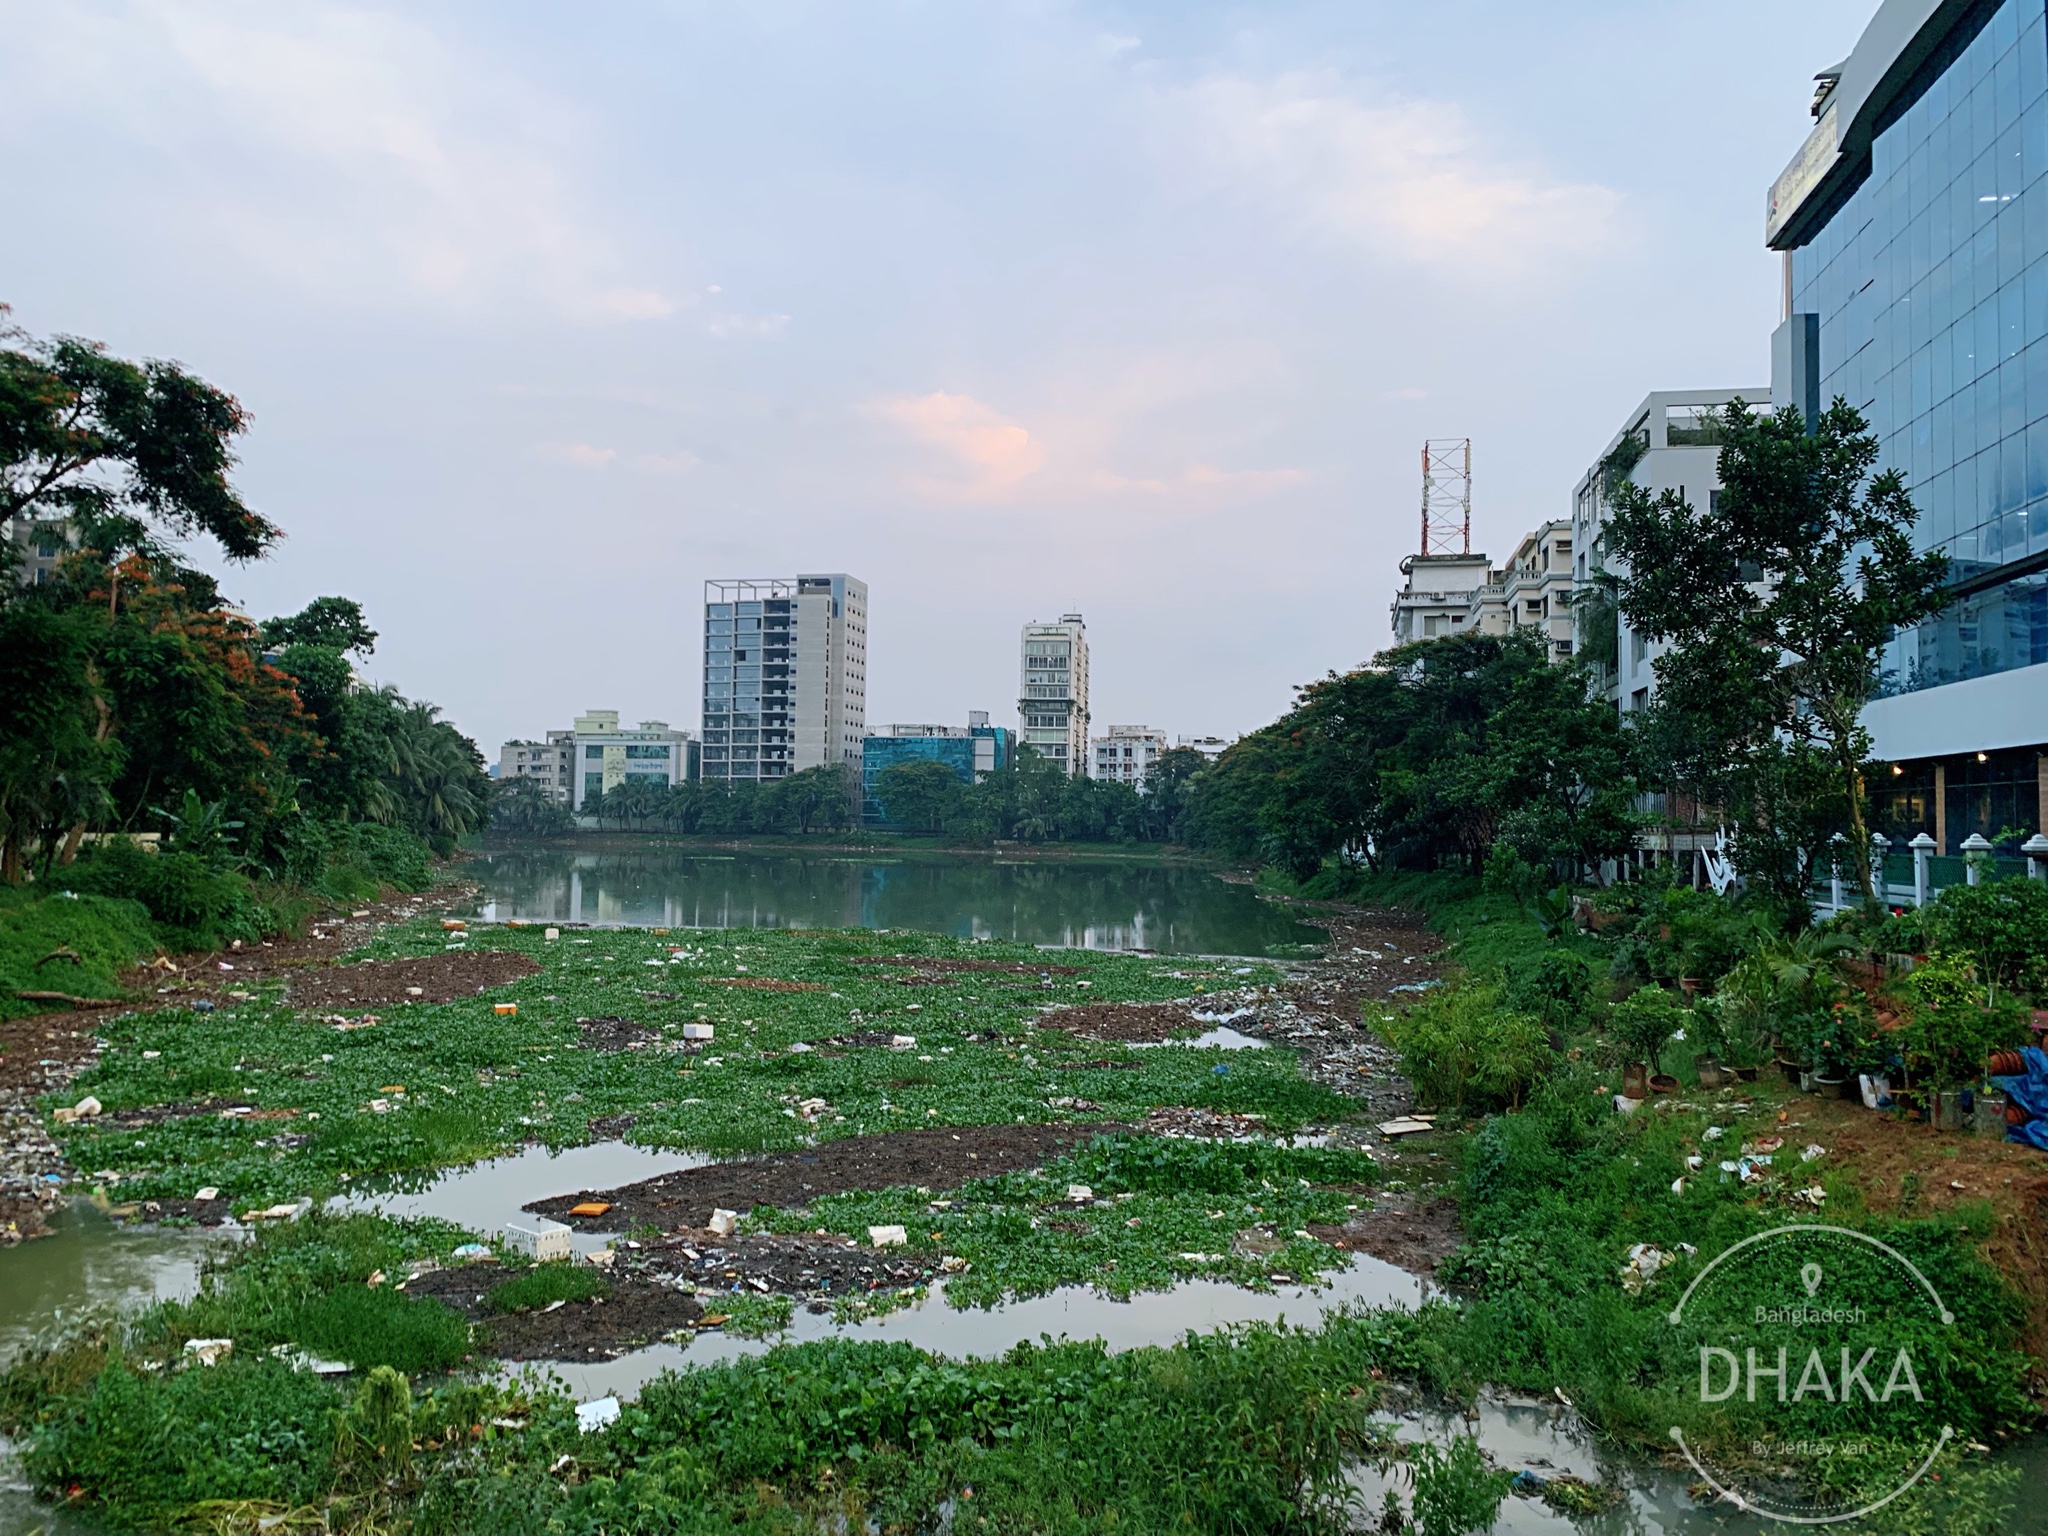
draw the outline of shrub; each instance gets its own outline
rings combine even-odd
[[[2026,1013],[2009,994],[1996,1003],[1990,1001],[1968,953],[1938,953],[1919,965],[1896,988],[1897,999],[1905,1006],[1907,1021],[1896,1043],[1910,1073],[1917,1081],[1943,1088],[1976,1080],[1983,1071],[1986,1057],[1994,1050],[2027,1040]]]
[[[1653,1072],[1660,1070],[1661,1052],[1687,1020],[1686,1011],[1667,993],[1656,987],[1646,987],[1636,991],[1614,1008],[1607,1022],[1610,1038],[1623,1054],[1625,1063],[1645,1062]]]
[[[2038,1003],[2048,997],[2048,884],[2022,877],[1954,887],[1943,890],[1932,907],[1929,926],[1942,937],[1943,947],[1966,950],[1975,955],[1985,979],[2002,987],[2025,989]]]
[[[1554,1059],[1542,1022],[1528,1014],[1503,1010],[1499,989],[1491,986],[1464,986],[1436,992],[1406,1014],[1386,1021],[1381,1028],[1402,1055],[1403,1068],[1424,1104],[1474,1113],[1520,1105]]]
[[[1491,1531],[1515,1475],[1489,1469],[1474,1437],[1458,1436],[1442,1451],[1425,1441],[1410,1452],[1409,1461],[1414,1482],[1413,1513],[1421,1536],[1469,1536],[1473,1532]]]
[[[1536,1015],[1551,1030],[1567,1032],[1581,1025],[1591,1012],[1593,997],[1592,968],[1582,956],[1570,950],[1554,949],[1533,959],[1512,963],[1507,967],[1502,994],[1503,1002],[1513,1010]]]
[[[247,879],[233,870],[218,867],[196,853],[173,851],[149,853],[129,839],[119,838],[86,850],[74,864],[52,878],[74,891],[140,902],[148,911],[166,945],[175,949],[216,948],[237,937],[252,942],[264,932],[261,908]]]

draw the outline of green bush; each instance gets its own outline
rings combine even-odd
[[[1583,1026],[1593,1006],[1593,974],[1591,965],[1577,952],[1554,948],[1537,957],[1514,962],[1506,968],[1501,1000],[1512,1010],[1535,1015],[1550,1029],[1564,1034]]]
[[[78,892],[140,902],[148,911],[166,947],[178,950],[217,948],[234,939],[254,941],[264,933],[263,911],[248,880],[236,871],[215,866],[196,853],[176,851],[148,852],[130,839],[120,838],[86,849],[72,866],[52,874],[51,882]]]
[[[1646,1063],[1652,1072],[1659,1071],[1661,1053],[1687,1021],[1688,1014],[1669,994],[1656,987],[1643,987],[1615,1006],[1608,1019],[1609,1038],[1621,1053],[1623,1064]]]
[[[1967,950],[1976,956],[1986,980],[2005,988],[2023,988],[2039,1003],[2048,1002],[2048,883],[2020,877],[1973,885],[1957,885],[1943,890],[1928,914],[1928,925],[1940,938],[1943,947]]]
[[[1414,1447],[1409,1458],[1414,1483],[1413,1512],[1420,1536],[1465,1536],[1493,1529],[1500,1507],[1514,1481],[1514,1474],[1489,1469],[1474,1437],[1458,1435],[1445,1451],[1425,1442]]]
[[[0,1018],[10,1018],[63,1005],[19,999],[20,991],[46,991],[97,998],[119,997],[118,978],[123,971],[152,954],[158,945],[146,909],[134,901],[98,896],[45,896],[38,891],[0,888]]]
[[[1978,976],[1972,955],[1961,953],[1939,953],[1920,963],[1893,991],[1906,1010],[1906,1022],[1895,1043],[1916,1083],[1946,1088],[1979,1080],[1991,1051],[2027,1043],[2027,1013],[2010,994],[1994,1002]]]
[[[1488,985],[1465,985],[1436,991],[1408,1013],[1383,1021],[1382,1031],[1401,1053],[1403,1067],[1422,1103],[1472,1114],[1519,1105],[1555,1059],[1544,1026],[1532,1015],[1504,1010],[1499,988]]]
[[[192,1506],[207,1500],[260,1500],[295,1506],[320,1496],[331,1461],[337,1392],[326,1380],[265,1358],[245,1358],[239,1351],[217,1366],[144,1374],[118,1358],[81,1393],[57,1406],[27,1435],[20,1453],[24,1469],[39,1487],[69,1489],[78,1503],[116,1507],[126,1525],[166,1529]]]

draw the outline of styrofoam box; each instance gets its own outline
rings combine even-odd
[[[566,1259],[571,1255],[570,1237],[571,1229],[564,1224],[544,1219],[538,1219],[529,1224],[507,1223],[501,1228],[500,1239],[505,1247],[539,1261]]]
[[[684,1023],[682,1036],[687,1040],[712,1040],[715,1036],[715,1027],[709,1023]]]

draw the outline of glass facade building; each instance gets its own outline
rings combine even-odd
[[[1821,215],[1789,250],[1789,295],[1792,314],[1818,317],[1818,403],[1840,396],[1862,411],[1882,440],[1883,464],[1902,471],[1921,514],[1917,543],[1947,549],[1959,600],[1938,618],[1896,638],[1885,655],[1881,691],[1895,695],[2048,663],[2048,5],[2042,0],[2001,0],[1972,7],[1937,40],[1917,38],[1881,106],[1867,112],[1868,150],[1851,145],[1837,186],[1823,189]]]

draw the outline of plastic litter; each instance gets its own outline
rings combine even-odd
[[[499,1003],[494,1005],[494,1014],[501,1016],[507,1016],[516,1015],[518,1011],[518,1005],[514,1003]]]
[[[1641,1293],[1645,1286],[1652,1282],[1659,1271],[1669,1261],[1664,1252],[1653,1245],[1639,1243],[1628,1249],[1627,1258],[1619,1273],[1623,1288],[1632,1295]]]
[[[215,1366],[233,1351],[233,1341],[229,1338],[188,1339],[184,1346],[184,1353],[206,1367]]]
[[[708,1023],[692,1022],[683,1024],[682,1032],[684,1040],[708,1041],[715,1038],[715,1026]]]
[[[560,936],[560,929],[551,927],[544,930],[544,940],[550,942],[557,941]]]
[[[206,1186],[197,1190],[192,1198],[196,1202],[209,1202],[219,1198],[220,1192],[218,1188],[213,1186]]]
[[[607,1213],[612,1207],[609,1202],[593,1200],[582,1202],[570,1208],[569,1214],[578,1217],[599,1217]]]
[[[530,1224],[508,1223],[500,1229],[500,1242],[508,1249],[539,1261],[569,1258],[571,1228],[560,1223],[539,1218]]]
[[[1076,1203],[1086,1203],[1092,1201],[1095,1196],[1091,1186],[1076,1183],[1068,1185],[1066,1191],[1066,1199]]]
[[[1413,1117],[1402,1117],[1397,1119],[1379,1124],[1376,1128],[1384,1137],[1397,1138],[1429,1131],[1435,1127],[1428,1121]]]
[[[586,1434],[598,1431],[618,1421],[622,1412],[622,1406],[617,1396],[607,1396],[577,1405],[576,1412],[579,1431]]]
[[[727,1209],[715,1209],[707,1224],[708,1229],[717,1235],[724,1236],[730,1235],[737,1229],[738,1213]]]
[[[908,1245],[907,1229],[901,1225],[872,1225],[867,1228],[867,1234],[872,1245],[877,1248]]]

